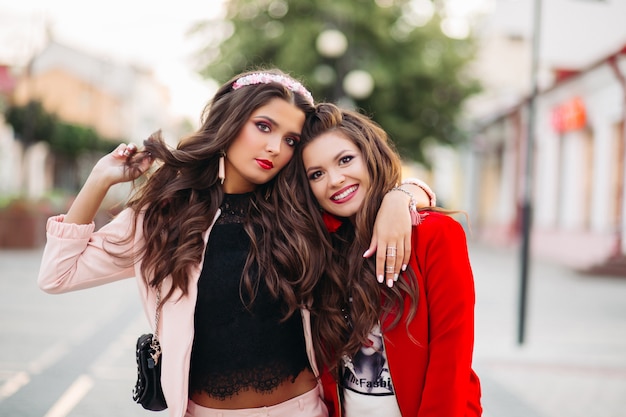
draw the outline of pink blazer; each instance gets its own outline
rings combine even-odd
[[[144,311],[150,325],[154,326],[156,291],[146,285],[146,281],[141,274],[141,260],[135,256],[136,248],[143,246],[142,215],[138,218],[137,231],[132,240],[121,246],[111,244],[110,241],[118,241],[127,236],[132,225],[134,211],[126,208],[117,217],[96,232],[94,223],[83,225],[62,223],[64,215],[50,217],[47,222],[47,242],[44,250],[38,278],[38,286],[44,291],[51,294],[59,294],[94,287],[116,281],[135,277]],[[192,344],[194,336],[194,316],[197,293],[197,284],[202,267],[201,262],[191,272],[187,296],[183,297],[180,290],[164,304],[160,315],[159,334],[163,355],[161,380],[168,407],[170,417],[184,417],[188,401],[188,379]],[[314,374],[319,375],[315,361],[312,343],[309,310],[302,308],[302,312],[307,352]],[[110,256],[103,248],[131,255],[133,262]],[[214,222],[221,215],[219,209],[211,226],[203,235],[205,247]],[[171,282],[165,281],[162,288],[162,293],[168,293]]]

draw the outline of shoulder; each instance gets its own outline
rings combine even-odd
[[[439,235],[443,234],[458,235],[465,237],[465,233],[463,227],[460,222],[448,214],[434,211],[424,211],[420,213],[420,223],[414,226],[414,235],[421,236]]]
[[[473,281],[466,234],[461,223],[454,218],[444,213],[436,212],[424,212],[422,222],[415,227],[412,237],[412,250],[414,265],[422,274],[429,290],[430,298],[436,294],[447,294],[448,289],[455,288],[461,294],[467,294],[473,290]]]
[[[445,213],[430,211],[421,212],[421,222],[414,227],[412,235],[412,245],[414,254],[420,259],[429,258],[435,253],[454,253],[459,254],[467,251],[467,237],[464,229],[461,223],[449,215]]]

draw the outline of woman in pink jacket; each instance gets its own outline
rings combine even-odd
[[[331,414],[352,417],[474,417],[481,415],[479,380],[471,367],[474,335],[474,288],[465,235],[460,224],[447,214],[433,208],[418,213],[413,203],[415,221],[408,267],[392,287],[379,286],[374,283],[375,267],[370,261],[361,259],[360,252],[373,228],[375,215],[384,197],[397,188],[402,166],[384,131],[367,117],[352,111],[342,110],[331,104],[319,104],[315,116],[309,118],[303,130],[302,143],[296,158],[302,167],[299,179],[304,189],[308,183],[313,198],[309,198],[312,213],[318,205],[328,218],[331,214],[336,220],[332,229],[320,228],[321,240],[333,246],[334,251],[325,275],[316,288],[312,311],[313,337],[320,364],[328,371],[322,376]],[[388,257],[397,252],[388,246]]]
[[[264,412],[274,416],[327,416],[316,376],[306,301],[310,299],[326,257],[325,246],[309,244],[315,225],[304,204],[304,190],[293,186],[293,177],[283,169],[292,159],[306,117],[313,109],[313,98],[301,83],[279,71],[240,74],[222,86],[204,110],[200,129],[180,142],[175,150],[167,147],[158,132],[145,141],[143,150],[123,144],[98,162],[67,213],[48,220],[47,240],[38,281],[41,288],[48,293],[62,293],[96,286],[122,279],[136,277],[146,317],[153,323],[157,309],[160,315],[158,334],[162,350],[162,385],[171,417],[246,416]],[[369,252],[381,247],[376,259],[385,260],[385,247],[406,245],[409,239],[400,232],[410,223],[405,196],[394,192]],[[111,185],[133,180],[143,177],[127,208],[97,232],[92,221]],[[391,277],[398,274],[405,259],[401,252],[396,259],[388,259],[377,268]]]

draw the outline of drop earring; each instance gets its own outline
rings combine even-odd
[[[221,184],[223,184],[225,179],[225,155],[226,154],[222,153],[219,159],[218,168],[218,177],[220,181]]]

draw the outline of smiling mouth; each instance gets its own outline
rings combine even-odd
[[[356,191],[358,187],[357,185],[354,185],[350,187],[339,193],[332,196],[331,195],[331,200],[336,201],[342,200],[343,199],[347,197]]]
[[[256,159],[257,163],[264,169],[268,170],[273,168],[273,166],[274,166],[272,162],[268,160]]]

